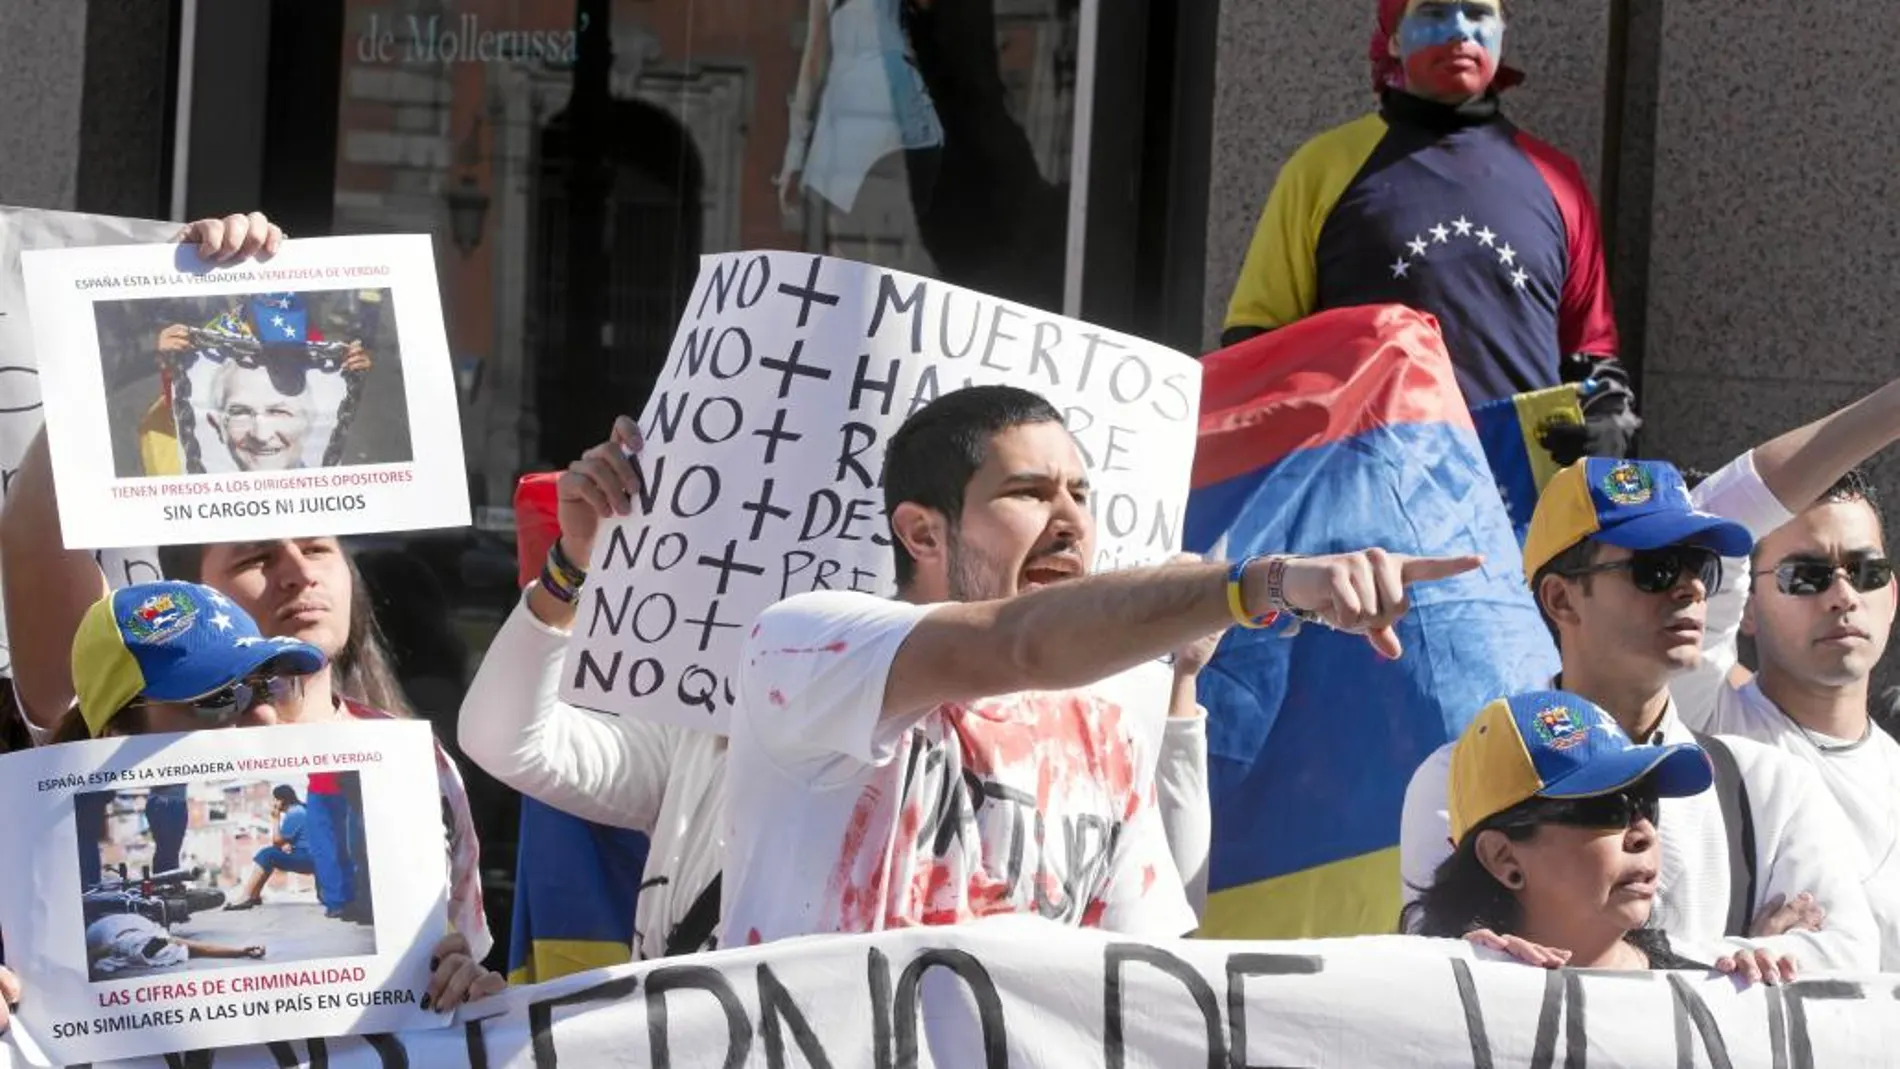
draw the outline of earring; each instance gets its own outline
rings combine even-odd
[[[1523,874],[1519,871],[1514,870],[1506,874],[1504,881],[1505,885],[1512,889],[1521,889],[1525,881]]]

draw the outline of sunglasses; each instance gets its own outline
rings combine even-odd
[[[1671,546],[1659,549],[1638,551],[1626,559],[1557,573],[1569,578],[1619,571],[1628,571],[1635,589],[1648,594],[1661,594],[1673,589],[1685,573],[1700,580],[1706,591],[1712,595],[1720,588],[1723,572],[1722,558],[1711,549],[1691,546]]]
[[[1826,561],[1810,560],[1785,562],[1772,569],[1751,573],[1756,577],[1773,575],[1780,594],[1801,597],[1819,596],[1831,589],[1837,576],[1844,576],[1852,589],[1862,593],[1883,589],[1892,583],[1894,576],[1893,564],[1885,557],[1863,557],[1841,564]]]
[[[1518,819],[1511,821],[1512,826],[1527,827],[1549,824],[1600,830],[1626,830],[1639,821],[1647,821],[1653,826],[1660,826],[1660,799],[1653,790],[1626,789],[1603,795],[1572,799],[1539,799]]]
[[[225,727],[267,701],[274,705],[285,704],[302,694],[302,677],[258,674],[236,682],[185,703],[195,717],[210,727]]]

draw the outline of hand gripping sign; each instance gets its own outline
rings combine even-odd
[[[564,671],[562,697],[582,707],[722,732],[736,693],[731,671],[754,617],[784,597],[817,589],[893,593],[894,568],[880,482],[884,444],[910,414],[944,393],[973,384],[1010,384],[1038,392],[1064,414],[1089,470],[1099,546],[1096,570],[1162,561],[1178,549],[1196,435],[1201,371],[1194,359],[1136,338],[926,278],[810,254],[773,252],[706,256],[667,362],[641,420],[645,445],[636,513],[598,538]]]

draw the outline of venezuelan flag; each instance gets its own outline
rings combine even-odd
[[[535,983],[631,960],[635,907],[648,849],[648,837],[638,832],[596,824],[526,797],[522,798],[508,964],[510,983]],[[537,473],[524,476],[517,485],[515,508],[519,583],[524,587],[539,574],[542,562],[559,532],[555,495],[556,473]]]
[[[1555,422],[1582,424],[1584,420],[1578,390],[1572,383],[1481,404],[1470,414],[1520,545],[1526,537],[1536,502],[1543,488],[1561,466],[1539,442],[1544,428]]]
[[[574,973],[631,961],[636,899],[647,855],[648,837],[638,832],[596,824],[525,797],[522,802],[508,964],[509,981],[516,984],[539,983]]]
[[[1434,319],[1401,306],[1366,306],[1323,313],[1205,357],[1201,426],[1185,536],[1188,549],[1235,558],[1265,552],[1320,554],[1377,546],[1412,555],[1485,555],[1481,571],[1412,589],[1413,610],[1398,625],[1405,656],[1387,663],[1361,638],[1309,624],[1296,634],[1233,630],[1201,677],[1199,696],[1210,713],[1210,773],[1214,823],[1209,902],[1200,933],[1213,938],[1301,938],[1394,931],[1399,905],[1397,842],[1403,795],[1413,769],[1492,698],[1545,684],[1558,667],[1554,648],[1527,592],[1519,551]]]

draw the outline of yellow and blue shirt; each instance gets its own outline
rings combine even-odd
[[[1616,356],[1617,340],[1595,205],[1576,161],[1518,129],[1499,114],[1494,96],[1456,109],[1391,90],[1377,112],[1318,136],[1302,147],[1281,172],[1259,222],[1229,306],[1223,338],[1228,344],[1332,308],[1401,303],[1437,317],[1469,406],[1559,385],[1561,358],[1571,353]]]

